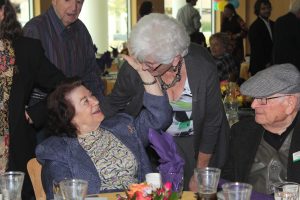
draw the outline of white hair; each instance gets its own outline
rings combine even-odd
[[[151,58],[157,63],[164,64],[168,64],[172,62],[175,56],[179,55],[184,56],[188,53],[188,49],[190,42],[190,38],[185,29],[177,20],[164,14],[154,13],[145,16],[140,19],[134,28],[133,28],[128,41],[128,48],[131,55],[136,58],[141,62],[143,62],[147,59]]]

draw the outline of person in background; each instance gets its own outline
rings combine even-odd
[[[267,194],[273,194],[273,184],[277,182],[289,181],[300,183],[300,174],[298,173],[300,169],[299,155],[300,147],[300,118],[299,114],[300,102],[300,74],[296,67],[291,64],[282,64],[278,65],[274,65],[257,73],[241,85],[240,91],[244,95],[250,96],[254,98],[251,106],[255,111],[255,117],[246,118],[233,125],[231,129],[230,150],[228,161],[222,171],[222,177],[228,180],[242,182],[250,183],[255,191],[261,192]]]
[[[197,1],[199,0],[186,0],[186,5],[179,9],[177,13],[177,19],[185,28],[188,34],[191,36],[194,34],[199,33],[199,31],[201,27],[201,21],[200,23],[201,17],[199,11],[193,7],[197,4]]]
[[[221,31],[221,32],[228,33],[230,36],[233,43],[233,49],[232,54],[236,61],[237,60],[241,64],[244,60],[244,51],[243,40],[247,35],[248,30],[247,29],[246,24],[242,18],[237,14],[235,9],[233,5],[229,3],[225,6],[224,11],[222,16]]]
[[[142,1],[144,2],[140,5],[139,12],[139,19],[146,15],[147,15],[153,12],[153,5],[151,1]]]
[[[145,90],[143,104],[146,108],[135,118],[126,114],[119,114],[109,119],[105,119],[98,101],[87,88],[83,85],[81,81],[74,79],[70,79],[59,85],[56,89],[50,96],[48,101],[49,115],[49,126],[52,130],[52,136],[41,143],[36,150],[37,159],[42,165],[42,181],[48,200],[53,198],[52,184],[53,180],[60,181],[66,178],[75,179],[82,179],[88,181],[88,194],[96,194],[104,192],[122,191],[130,185],[135,183],[139,183],[145,181],[145,174],[152,172],[149,161],[144,146],[148,144],[148,132],[150,127],[157,130],[169,124],[171,120],[171,109],[167,97],[162,91],[155,79],[149,72],[142,69],[142,65],[130,57],[124,57],[134,68],[143,82]]]
[[[299,54],[300,50],[300,0],[292,0],[291,3],[289,12],[285,15],[278,18],[275,23],[274,28],[274,37],[273,42],[274,40],[273,51],[273,60],[274,64],[291,63],[295,65],[300,70],[300,58]]]
[[[38,39],[41,41],[47,57],[54,64],[68,77],[79,76],[96,97],[101,101],[103,94],[104,87],[100,78],[101,73],[97,65],[94,48],[91,36],[82,21],[78,19],[84,0],[52,0],[52,4],[46,12],[30,20],[24,27],[24,35],[33,38]],[[33,98],[31,104],[33,104],[41,99],[43,99],[45,95],[41,90],[36,89],[33,93]]]
[[[218,72],[219,81],[226,81],[224,80],[235,82],[238,78],[239,76],[238,71],[239,63],[235,61],[231,54],[230,53],[230,44],[231,46],[230,40],[228,34],[219,32],[221,33],[216,33],[211,36],[209,41],[210,43],[210,50],[213,57],[215,61],[217,66]]]
[[[250,48],[251,52],[250,61],[249,72],[250,70],[251,75],[255,75],[257,72],[262,70],[270,66],[272,62],[272,58],[273,36],[273,28],[274,22],[271,20],[269,18],[271,14],[272,8],[271,4],[269,0],[257,0],[254,6],[255,13],[258,18],[250,25],[248,36],[250,44]]]
[[[34,39],[23,37],[21,26],[17,19],[16,13],[14,8],[9,0],[0,0],[0,173],[7,171],[21,171],[25,173],[25,177],[22,192],[22,199],[27,200],[34,197],[33,189],[27,171],[26,166],[28,161],[35,156],[35,131],[33,127],[39,127],[43,125],[46,118],[46,102],[41,102],[31,107],[26,109],[26,105],[29,100],[31,91],[35,85],[39,85],[46,91],[51,91],[59,81],[63,79],[64,75],[45,57],[40,41]]]
[[[221,98],[220,87],[215,63],[212,57],[204,47],[190,42],[189,36],[182,25],[175,19],[164,14],[152,13],[141,18],[131,32],[128,44],[130,55],[141,63],[144,70],[153,75],[162,88],[168,95],[169,101],[173,109],[173,121],[171,126],[162,127],[167,133],[172,135],[176,143],[180,156],[185,160],[184,171],[184,179],[185,185],[184,189],[188,190],[190,181],[195,167],[204,167],[209,166],[222,167],[226,159],[229,126],[225,114]],[[144,88],[143,83],[136,72],[132,68],[128,62],[125,62],[120,69],[116,82],[111,94],[105,98],[103,109],[108,116],[112,116],[117,112],[124,112],[136,117],[141,111],[143,107],[143,98]],[[191,186],[195,189],[197,188],[192,180]]]

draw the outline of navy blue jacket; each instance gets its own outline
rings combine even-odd
[[[55,136],[49,138],[39,145],[36,150],[36,155],[38,160],[42,165],[42,178],[43,186],[48,198],[53,198],[52,189],[52,184],[53,180],[61,180],[65,178],[75,178],[87,180],[89,185],[88,188],[88,194],[100,193],[101,180],[95,167],[91,159],[79,143],[77,138],[61,137],[53,137]],[[145,109],[136,118],[124,113],[118,114],[112,118],[106,119],[99,126],[109,131],[129,148],[136,158],[138,165],[137,178],[139,182],[144,181],[146,172],[148,174],[151,170],[150,164],[144,148],[148,143],[148,134],[149,128],[157,129],[157,130],[170,124],[172,119],[172,111],[168,101],[167,96],[154,96],[144,92],[144,103]],[[108,193],[112,191],[104,191]]]

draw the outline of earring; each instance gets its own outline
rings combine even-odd
[[[177,70],[177,66],[173,66],[173,72],[176,72]]]

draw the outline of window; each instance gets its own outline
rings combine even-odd
[[[197,1],[197,3],[195,6],[195,8],[199,10],[201,17],[201,24],[202,24],[200,32],[201,30],[205,36],[207,41],[212,33],[214,32],[214,13],[212,10],[212,0],[200,0],[202,1]],[[175,18],[176,18],[177,12],[181,7],[185,5],[186,2],[185,1],[173,0],[165,0],[165,12],[166,14],[174,17]]]
[[[118,48],[119,52],[123,48],[123,44],[127,41],[129,32],[130,21],[129,12],[130,4],[130,0],[108,0],[108,25],[109,23],[108,30],[108,37],[109,46],[111,47]]]
[[[33,5],[32,0],[11,0],[11,2],[15,8],[16,10],[17,16],[19,21],[22,25],[23,26],[28,22],[31,17],[32,19],[33,13]]]

